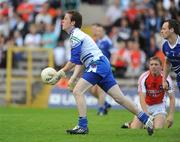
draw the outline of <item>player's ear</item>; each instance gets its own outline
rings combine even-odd
[[[71,25],[74,26],[75,25],[75,21],[71,21]]]
[[[172,28],[171,27],[170,32],[174,32],[174,29]]]

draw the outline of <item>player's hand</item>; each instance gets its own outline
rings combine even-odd
[[[168,128],[172,127],[173,123],[173,118],[170,114],[167,118],[167,126]]]
[[[55,75],[53,75],[52,79],[48,81],[48,84],[53,85],[54,85],[59,81],[61,77],[66,77],[66,75],[64,71],[62,70],[58,71]]]
[[[76,79],[72,77],[71,77],[68,82],[68,88],[70,91],[74,91],[73,90],[76,84]]]
[[[169,90],[169,87],[167,81],[163,81],[162,83],[163,87],[164,90],[167,91]]]

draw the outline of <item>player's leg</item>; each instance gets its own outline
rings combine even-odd
[[[99,95],[99,99],[101,103],[103,106],[105,114],[107,114],[109,109],[111,108],[111,104],[109,104],[106,100],[106,95],[103,89],[100,89],[102,88],[98,86],[97,89],[97,91]]]
[[[166,122],[166,117],[167,113],[166,110],[166,106],[164,102],[163,103],[157,104],[151,106],[147,106],[147,109],[148,113],[152,114],[154,117],[154,127],[155,129],[159,129],[164,127]]]
[[[110,73],[98,83],[99,86],[119,104],[123,106],[128,110],[137,116],[140,121],[144,124],[146,125],[148,132],[149,135],[152,135],[153,133],[153,122],[151,117],[150,117],[145,113],[139,109],[138,108],[134,103],[125,96],[124,95],[119,87],[116,82],[112,74],[112,72],[108,72]]]
[[[104,94],[102,94],[99,90],[99,89],[98,85],[96,85],[92,87],[94,90],[93,96],[95,96],[98,100],[98,110],[97,114],[100,115],[105,115],[105,111],[104,104],[105,98]]]
[[[141,121],[138,121],[140,120],[136,117],[138,116],[134,116],[133,120],[130,124],[130,128],[133,129],[138,129],[143,128],[143,125]]]
[[[84,72],[83,76],[77,83],[74,89],[73,90],[73,94],[75,98],[79,115],[79,117],[78,126],[72,129],[67,130],[67,133],[74,134],[87,134],[88,132],[88,127],[87,114],[87,110],[85,98],[84,93],[88,90],[98,82],[102,79],[102,77],[95,73],[91,72]]]
[[[107,93],[118,103],[123,106],[128,110],[137,116],[140,121],[144,124],[146,125],[149,136],[150,135],[154,134],[153,133],[153,121],[151,117],[150,117],[145,113],[141,111],[138,108],[135,104],[126,97],[125,97],[117,84],[113,86],[108,90],[108,92]]]
[[[95,86],[96,88],[96,92],[97,90],[96,94],[98,95],[98,101],[100,106],[103,106],[105,101],[105,95],[103,90],[97,85]]]
[[[166,118],[165,114],[157,114],[154,118],[154,128],[156,129],[160,129],[164,127],[165,126]]]
[[[79,115],[78,125],[75,128],[67,130],[67,133],[72,134],[86,134],[88,133],[88,129],[87,112],[87,108],[84,94],[88,89],[92,87],[92,84],[82,78],[77,82],[77,83],[74,89],[73,88],[73,93],[76,103]]]
[[[124,95],[117,84],[113,86],[108,90],[108,91],[107,93],[119,104],[123,106],[131,112],[136,115],[138,115],[139,111],[140,112],[138,108],[137,109],[136,104],[135,106],[131,100],[130,100],[125,96]]]
[[[98,104],[99,106],[103,106],[105,101],[105,97],[104,94],[105,92],[97,85],[94,86],[90,89],[90,93],[95,97],[98,99]]]
[[[105,97],[105,93],[97,84],[96,86],[97,90],[96,88],[97,92],[99,105],[98,114],[99,115],[106,115],[108,113],[108,109],[112,106],[105,100],[106,95]]]
[[[93,86],[92,84],[82,78],[80,78],[75,87],[73,90],[73,94],[75,98],[77,105],[79,113],[79,116],[83,117],[86,116],[86,112],[87,110],[85,98],[84,94],[87,90]]]
[[[98,104],[99,106],[103,106],[104,104],[104,96],[100,94],[99,93],[98,86],[96,85],[94,86],[90,89],[90,93],[95,97],[98,99]]]
[[[108,110],[111,106],[105,99],[105,92],[97,85],[93,86],[90,90],[90,93],[95,97],[97,98],[98,102],[98,110],[97,114],[103,116],[101,115],[106,115],[108,111]]]

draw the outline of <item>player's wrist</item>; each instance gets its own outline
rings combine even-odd
[[[58,77],[66,77],[66,73],[62,70],[59,70],[57,73]]]

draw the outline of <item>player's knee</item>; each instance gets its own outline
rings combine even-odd
[[[74,88],[73,91],[73,95],[76,95],[74,96],[79,95],[81,94],[81,90],[80,92],[79,89]]]

